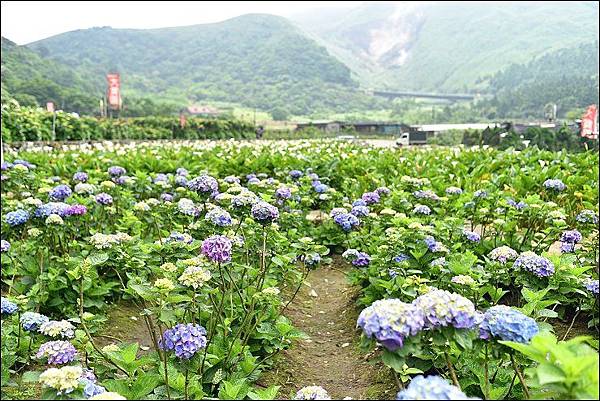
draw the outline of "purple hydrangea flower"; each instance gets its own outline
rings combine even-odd
[[[231,260],[232,241],[228,237],[220,235],[216,235],[208,238],[203,241],[201,248],[201,252],[210,259],[215,262],[220,263],[227,262]]]
[[[488,195],[487,191],[483,190],[478,190],[474,192],[474,197],[477,198],[487,198],[488,196]]]
[[[339,226],[346,232],[348,232],[359,225],[359,219],[352,214],[348,213],[340,213],[334,217],[334,222]]]
[[[263,201],[258,202],[254,203],[251,209],[251,214],[254,219],[258,222],[262,224],[267,224],[278,219],[279,217],[279,210],[274,206],[268,203]]]
[[[582,236],[580,232],[576,230],[567,230],[562,233],[560,240],[562,242],[571,243],[575,244],[580,242],[582,240]]]
[[[539,329],[536,323],[532,318],[528,317],[520,312],[505,305],[497,305],[488,309],[483,316],[483,319],[479,326],[480,332],[480,338],[485,339],[496,337],[506,341],[512,341],[522,343],[528,343],[534,335],[538,333]]]
[[[516,269],[520,268],[533,273],[539,277],[547,277],[553,274],[555,269],[553,263],[547,259],[541,256],[536,255],[534,252],[528,251],[521,254],[516,260],[513,265]]]
[[[17,305],[6,298],[5,297],[1,297],[1,303],[0,308],[2,316],[3,315],[11,315],[15,313],[18,309]]]
[[[191,244],[193,242],[193,238],[191,235],[187,234],[183,234],[175,231],[170,234],[168,238],[167,237],[165,243],[176,242],[182,242],[187,244]]]
[[[42,324],[49,321],[49,318],[41,314],[33,312],[26,312],[21,315],[20,322],[22,326],[25,331],[37,331]]]
[[[463,400],[478,399],[476,398],[470,398],[466,395],[457,387],[451,384],[446,380],[439,376],[429,376],[425,377],[420,375],[413,378],[408,386],[404,389],[398,392],[396,396],[396,400]]]
[[[419,204],[414,207],[413,212],[417,214],[429,215],[431,213],[431,209],[428,206]]]
[[[348,213],[348,211],[344,208],[333,208],[330,213],[330,217],[332,217],[333,218],[339,214]]]
[[[215,207],[206,213],[205,218],[206,221],[209,221],[215,225],[221,227],[226,227],[232,225],[232,219],[229,213],[225,210],[219,207]]]
[[[59,340],[57,341],[50,341],[41,345],[37,354],[36,353],[36,358],[47,358],[49,365],[63,365],[72,362],[75,358],[77,352],[75,348],[70,342]]]
[[[476,322],[476,313],[474,305],[470,300],[458,294],[449,292],[444,290],[435,289],[416,298],[412,303],[423,312],[425,327],[434,329],[445,326],[452,326],[459,329],[473,327]]]
[[[168,182],[169,179],[167,175],[163,173],[158,173],[153,180],[153,183],[156,184],[160,182]]]
[[[291,190],[290,188],[286,187],[279,187],[275,192],[275,196],[280,199],[290,199],[292,195]]]
[[[1,240],[0,246],[0,250],[3,254],[4,253],[9,251],[11,246],[9,242],[5,240]]]
[[[560,192],[566,189],[566,185],[559,179],[546,179],[548,180],[544,181],[543,185],[546,189],[553,190],[557,192]]]
[[[80,171],[73,174],[73,181],[82,182],[87,182],[89,178],[87,173]]]
[[[365,217],[369,215],[369,208],[366,206],[354,206],[350,212],[350,213],[358,217]]]
[[[214,194],[218,192],[218,183],[216,179],[208,175],[204,174],[191,180],[187,182],[187,187],[191,190],[197,192],[206,196]]]
[[[593,210],[585,209],[587,210],[583,210],[576,216],[576,220],[581,223],[586,224],[592,224],[597,225],[599,220],[598,216]]]
[[[361,327],[365,336],[376,339],[382,345],[390,351],[394,351],[403,346],[405,338],[416,334],[424,328],[424,320],[422,312],[415,305],[402,302],[398,299],[384,299],[376,301],[361,312],[357,320],[357,327]]]
[[[107,169],[109,175],[114,178],[122,176],[126,174],[126,172],[125,168],[118,166],[112,166]]]
[[[234,184],[234,183],[238,184],[240,183],[240,179],[238,177],[231,175],[224,178],[224,181],[229,184]]]
[[[378,193],[376,192],[365,192],[361,197],[362,200],[368,205],[374,204],[379,202],[380,201],[380,197]]]
[[[21,209],[15,211],[9,212],[6,214],[5,219],[6,223],[12,227],[13,227],[24,224],[25,223],[29,220],[30,216],[29,212],[25,210]]]
[[[314,266],[318,265],[321,261],[321,255],[317,253],[311,253],[304,255],[304,256],[302,260],[308,266]]]
[[[68,216],[79,215],[83,215],[87,213],[87,209],[86,206],[79,204],[73,204],[75,205],[70,205],[66,211],[65,215]]]
[[[73,192],[69,186],[67,185],[61,184],[63,185],[58,185],[53,188],[52,189],[48,195],[49,196],[51,200],[61,202],[68,198]]]
[[[160,199],[164,202],[172,202],[173,200],[173,195],[168,193],[162,193],[160,197]]]
[[[353,207],[360,206],[367,206],[367,203],[362,199],[356,199],[352,204]]]
[[[28,162],[28,161],[20,159],[17,159],[13,161],[14,166],[15,165],[22,165],[30,169],[33,168],[35,168],[35,165]]]
[[[459,195],[463,193],[463,191],[461,188],[452,186],[447,188],[446,188],[445,192],[449,195]]]
[[[506,264],[510,260],[514,260],[518,257],[518,253],[510,247],[506,246],[502,246],[494,249],[487,255],[492,260],[499,262],[502,264]]]
[[[184,176],[184,177],[188,175],[189,174],[188,170],[182,167],[176,169],[176,175],[180,176]]]
[[[103,205],[111,205],[113,202],[113,197],[110,195],[106,193],[100,193],[95,196],[95,200],[98,204]]]
[[[181,175],[177,175],[175,178],[175,184],[180,187],[184,187],[187,186],[188,181],[186,177]]]
[[[428,247],[428,249],[432,252],[440,252],[444,251],[445,248],[443,244],[435,239],[433,236],[426,236],[423,240]]]
[[[439,196],[432,191],[430,190],[418,190],[413,193],[414,196],[419,199],[426,199],[434,201],[438,201],[440,200]]]
[[[178,324],[174,327],[164,332],[162,341],[160,343],[161,348],[168,351],[174,351],[177,358],[184,359],[190,359],[199,351],[207,346],[206,331],[202,326],[195,324],[189,323],[187,324]]]
[[[474,242],[480,242],[481,240],[481,236],[477,233],[466,230],[463,230],[463,234],[469,241]]]
[[[362,252],[358,252],[355,258],[351,261],[352,265],[356,266],[357,267],[361,267],[368,266],[370,262],[371,258],[370,257],[367,253]]]

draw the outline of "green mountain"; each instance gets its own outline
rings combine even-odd
[[[296,23],[352,69],[354,75],[364,86],[442,92],[487,90],[480,79],[502,70],[512,64],[521,64],[547,53],[589,42],[598,38],[598,2],[515,2],[511,3],[455,2],[368,4],[352,9],[330,10],[325,20],[315,12],[294,17]]]
[[[95,85],[102,87],[107,72],[121,73],[124,96],[154,94],[160,99],[173,99],[184,104],[209,100],[236,103],[265,110],[282,110],[296,114],[305,114],[317,110],[341,110],[349,105],[353,107],[368,108],[374,101],[356,90],[358,84],[352,78],[349,68],[328,54],[324,47],[319,46],[286,19],[270,15],[250,14],[218,23],[172,28],[144,30],[97,28],[68,32],[27,45],[43,57],[86,72],[86,78]]]

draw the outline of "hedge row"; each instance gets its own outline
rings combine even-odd
[[[89,117],[78,117],[69,113],[57,112],[55,123],[56,141],[136,139],[206,139],[249,138],[254,136],[254,125],[239,120],[223,119],[207,119],[192,117],[187,118],[185,128],[180,128],[179,116],[165,117],[145,117],[121,119],[113,119]],[[11,105],[3,105],[1,130],[3,142],[32,141],[52,141],[52,114],[40,108],[30,108]]]

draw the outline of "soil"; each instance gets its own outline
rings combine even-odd
[[[280,385],[279,398],[284,399],[293,398],[297,390],[305,386],[319,385],[325,388],[333,399],[393,399],[396,393],[394,380],[389,371],[379,362],[370,362],[368,356],[361,352],[358,345],[359,333],[355,328],[358,311],[355,305],[357,289],[348,284],[346,276],[347,264],[336,260],[332,265],[320,267],[309,274],[306,283],[284,314],[293,321],[295,326],[309,337],[304,340],[300,340],[289,349],[284,351],[273,368],[264,374],[259,383],[266,385]]]
[[[95,341],[98,346],[103,347],[110,344],[129,344],[137,342],[140,346],[141,353],[151,350],[152,342],[143,318],[140,314],[140,310],[136,305],[125,303],[120,303],[108,313],[108,320],[104,325],[105,329],[93,335]]]

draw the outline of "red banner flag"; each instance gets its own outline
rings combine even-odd
[[[582,118],[581,125],[581,136],[592,139],[598,139],[597,120],[597,105],[590,105],[586,111]]]
[[[120,86],[120,74],[107,74],[108,88],[107,98],[108,100],[108,105],[113,109],[120,109],[121,105]]]

